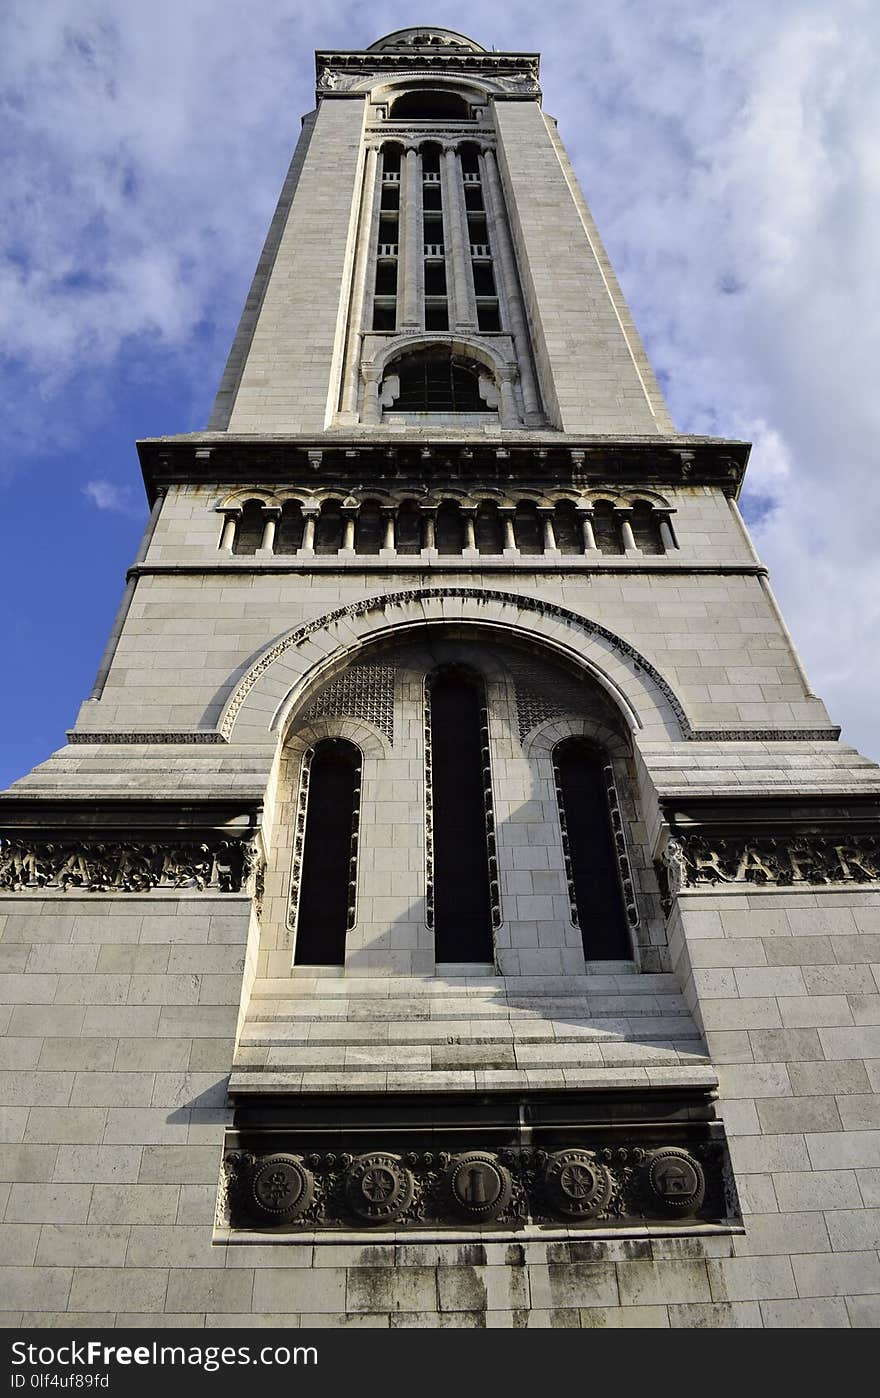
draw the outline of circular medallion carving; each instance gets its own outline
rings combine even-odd
[[[555,1152],[549,1157],[545,1168],[544,1181],[548,1195],[555,1210],[569,1218],[586,1219],[598,1216],[609,1204],[613,1190],[613,1182],[610,1172],[587,1151],[576,1149]]]
[[[509,1171],[491,1155],[483,1152],[470,1152],[452,1158],[447,1173],[447,1184],[453,1205],[459,1213],[475,1219],[487,1220],[496,1218],[509,1205],[512,1194],[512,1183]]]
[[[298,1156],[278,1152],[256,1162],[251,1173],[250,1184],[250,1201],[254,1212],[263,1218],[277,1223],[294,1221],[312,1202],[314,1191],[313,1176]]]
[[[705,1193],[705,1177],[701,1166],[686,1150],[670,1147],[659,1151],[652,1155],[645,1165],[645,1175],[648,1189],[654,1200],[670,1213],[683,1214],[695,1212],[702,1204]]]
[[[391,1222],[400,1217],[412,1202],[414,1187],[413,1177],[396,1156],[384,1153],[369,1153],[356,1158],[347,1171],[345,1183],[347,1200],[352,1212],[365,1222]]]

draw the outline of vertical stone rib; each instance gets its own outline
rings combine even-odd
[[[441,164],[443,189],[444,228],[448,229],[451,257],[446,260],[452,269],[452,294],[449,298],[452,328],[472,330],[477,326],[476,303],[470,270],[469,236],[462,196],[459,158],[456,150],[450,146],[444,152]]]
[[[399,254],[402,258],[402,317],[400,321],[401,328],[408,329],[421,328],[421,317],[419,299],[420,270],[423,252],[422,205],[420,182],[420,155],[416,149],[410,148],[405,152],[404,169],[405,187],[400,209],[401,239]]]
[[[490,150],[483,150],[480,155],[487,220],[494,238],[493,252],[501,302],[504,307],[516,348],[526,422],[532,424],[543,420],[532,364],[530,339],[521,296],[514,252],[507,221],[507,215],[494,153]]]
[[[372,312],[372,280],[375,275],[379,212],[378,208],[381,185],[377,180],[378,151],[370,147],[366,153],[362,189],[360,225],[348,325],[347,358],[343,380],[342,412],[356,412],[359,381],[359,369],[361,333],[369,328],[365,321],[365,310]]]

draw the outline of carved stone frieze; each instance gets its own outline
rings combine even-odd
[[[226,1150],[220,1192],[220,1223],[237,1229],[340,1230],[356,1227],[411,1229],[462,1227],[520,1229],[529,1225],[618,1229],[668,1224],[737,1226],[740,1212],[723,1137],[705,1138],[678,1147],[644,1135],[623,1139],[598,1131],[596,1140],[546,1149],[519,1146],[499,1149],[374,1149],[369,1151],[310,1149],[263,1153],[259,1148]]]
[[[215,890],[226,893],[259,892],[260,861],[252,842],[241,840],[209,840],[199,843],[172,840],[119,840],[8,838],[0,836],[0,889],[11,892],[47,889],[82,892],[145,892],[157,889],[178,889]]]
[[[880,882],[880,831],[852,834],[790,831],[772,835],[725,834],[719,835],[678,830],[667,843],[662,861],[669,897],[684,889],[721,883],[787,886]]]

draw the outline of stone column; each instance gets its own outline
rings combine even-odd
[[[380,550],[380,556],[389,557],[396,557],[395,524],[396,510],[394,506],[382,506],[381,513],[384,523],[383,541]]]
[[[511,365],[505,365],[498,372],[500,399],[500,424],[502,428],[516,428],[522,425],[520,419],[514,388],[514,384],[517,376],[515,367]]]
[[[381,421],[381,412],[379,399],[380,371],[372,366],[362,368],[364,383],[364,396],[361,417],[362,422],[366,425],[379,425]]]
[[[593,510],[589,508],[578,508],[577,513],[580,518],[585,553],[598,553],[593,527]]]
[[[357,507],[343,507],[341,511],[343,523],[342,543],[340,553],[353,556],[355,552],[355,527]]]
[[[264,505],[261,510],[264,520],[263,532],[260,546],[257,551],[257,555],[270,556],[274,553],[274,546],[277,522],[281,514],[281,507]]]
[[[631,509],[627,507],[617,507],[614,512],[620,523],[624,554],[641,554],[641,550],[636,546],[631,523]]]
[[[422,323],[419,293],[419,287],[423,256],[422,202],[420,180],[420,155],[414,147],[406,150],[403,164],[400,215],[399,278],[398,293],[402,303],[402,313],[399,322],[402,329],[419,329]]]
[[[463,522],[464,534],[463,556],[477,557],[478,553],[475,535],[475,523],[476,507],[461,507],[461,514]]]
[[[452,146],[444,150],[441,169],[444,228],[448,230],[447,266],[452,272],[452,285],[448,289],[451,329],[474,330],[477,324],[476,303],[470,267],[470,245],[465,206],[463,200],[459,156]]]
[[[225,508],[220,511],[223,515],[224,519],[219,546],[221,550],[232,553],[237,525],[243,510],[238,506],[233,507]]]
[[[320,511],[318,506],[303,506],[304,526],[302,544],[300,553],[304,555],[314,555],[315,549],[315,533],[317,517]]]
[[[657,512],[659,517],[659,531],[661,541],[666,552],[677,550],[678,546],[672,530],[671,521],[668,513]]]
[[[423,530],[422,553],[428,552],[432,553],[436,551],[436,506],[419,506],[423,516]]]
[[[496,287],[514,340],[520,373],[523,402],[527,425],[534,425],[544,421],[532,364],[530,338],[520,289],[515,255],[507,221],[507,214],[495,156],[493,150],[483,150],[480,157],[487,222],[493,235],[493,265],[496,277]]]
[[[559,552],[555,533],[554,516],[554,511],[552,507],[539,507],[538,513],[542,521],[543,531],[543,548],[545,554],[555,554]]]
[[[503,556],[510,557],[518,557],[519,553],[514,532],[514,507],[508,506],[499,508],[498,513],[502,523],[503,533]]]

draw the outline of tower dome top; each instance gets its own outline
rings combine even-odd
[[[379,39],[369,46],[368,51],[382,51],[402,49],[420,49],[457,48],[467,51],[480,53],[487,52],[484,48],[468,37],[451,30],[429,26],[420,26],[395,31]]]

